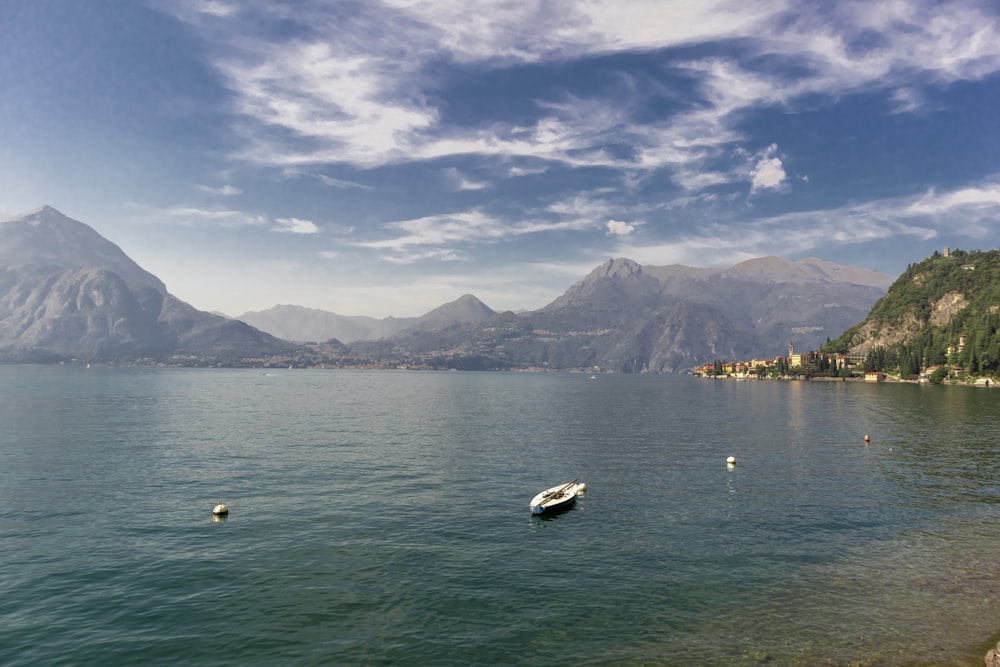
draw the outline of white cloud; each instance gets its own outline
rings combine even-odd
[[[153,220],[170,224],[194,225],[209,223],[222,227],[232,228],[247,227],[262,227],[268,224],[268,218],[263,215],[230,209],[215,208],[207,209],[179,206],[159,209],[150,209],[148,214]]]
[[[635,227],[634,225],[621,221],[614,220],[610,220],[606,223],[607,233],[608,235],[619,236],[628,236],[634,231]]]
[[[1000,217],[1000,179],[978,185],[959,188],[947,192],[928,191],[920,195],[879,200],[832,209],[795,212],[777,216],[727,223],[718,222],[700,226],[696,232],[687,232],[654,244],[634,245],[624,236],[614,250],[617,255],[629,257],[643,264],[679,263],[694,266],[727,266],[746,259],[768,255],[792,256],[840,245],[848,246],[883,240],[927,241],[939,238],[969,239],[973,241],[992,239],[996,233],[995,221]]]
[[[547,168],[543,167],[512,166],[508,169],[507,176],[513,178],[547,173]]]
[[[219,0],[186,0],[181,4],[186,6],[191,11],[213,16],[218,17],[226,17],[237,13],[238,9],[229,3]]]
[[[303,177],[315,179],[327,186],[339,189],[353,189],[372,190],[371,186],[366,185],[349,180],[333,178],[320,173],[312,173],[293,168],[286,168],[282,170],[282,175],[287,178]]]
[[[196,185],[198,189],[208,193],[224,196],[233,196],[241,194],[243,192],[240,188],[230,185],[219,186],[217,187],[202,185]]]
[[[457,260],[469,257],[460,247],[475,244],[489,244],[512,238],[552,231],[576,231],[593,228],[590,220],[553,221],[543,220],[522,220],[513,222],[492,216],[478,209],[455,213],[431,216],[389,223],[383,226],[384,239],[355,241],[351,245],[360,248],[385,251],[382,258],[388,261],[411,263],[418,260],[435,259]]]
[[[970,186],[939,194],[933,188],[905,207],[904,212],[909,215],[938,217],[944,214],[950,215],[961,209],[968,215],[978,216],[984,213],[994,217],[1000,209],[1000,183],[991,183],[978,186]]]
[[[198,11],[174,11],[204,31],[207,46],[218,49],[214,61],[234,96],[234,108],[246,121],[241,158],[263,165],[345,164],[363,168],[471,154],[630,170],[668,170],[683,188],[694,191],[747,178],[727,162],[728,150],[746,140],[741,124],[747,112],[764,107],[794,108],[798,100],[884,90],[899,112],[923,108],[922,86],[983,77],[1000,70],[1000,20],[974,1],[806,4],[789,1],[677,0],[481,3],[472,10],[460,0],[396,0],[358,5],[354,14],[333,12],[330,5],[307,2],[292,8],[256,0],[247,0],[236,13],[222,2],[197,4]],[[515,64],[570,61],[579,58],[637,51],[662,51],[663,65],[690,78],[697,98],[658,119],[634,114],[648,95],[668,93],[632,84],[622,75],[623,86],[606,99],[573,98],[562,90],[537,101],[537,116],[515,126],[498,117],[484,117],[480,125],[452,126],[443,113],[441,62],[492,70]],[[741,54],[671,62],[668,48],[712,44],[739,44]],[[754,166],[752,192],[778,188],[787,179],[780,157],[772,156]],[[300,34],[281,43],[255,26],[281,21],[301,26]],[[607,145],[629,146],[630,152],[609,153]],[[459,188],[481,188],[484,183],[466,181]],[[795,69],[795,77],[782,72],[782,67]],[[509,174],[526,173],[517,165]]]
[[[447,168],[444,173],[445,180],[449,188],[454,191],[476,191],[488,189],[491,185],[487,182],[479,181],[474,181],[467,178],[456,168]]]
[[[384,229],[400,232],[395,237],[372,241],[355,242],[354,245],[365,248],[402,250],[414,246],[436,246],[473,241],[480,241],[499,238],[505,235],[505,226],[503,222],[478,210],[426,217],[388,223]]]
[[[565,197],[547,206],[545,210],[550,213],[566,217],[586,218],[595,220],[611,215],[616,207],[603,197],[601,192],[586,192]]]
[[[298,234],[313,234],[318,233],[319,229],[316,224],[310,221],[296,218],[279,218],[275,220],[275,226],[272,231]]]
[[[901,208],[899,215],[919,219],[925,219],[936,227],[941,227],[941,234],[959,235],[978,240],[986,240],[996,236],[997,222],[1000,217],[1000,182],[995,181],[961,188],[939,194],[933,189],[909,202]]]
[[[267,228],[274,232],[298,234],[314,234],[320,231],[317,225],[311,221],[290,217],[271,220],[268,216],[233,209],[215,208],[201,208],[178,206],[157,209],[145,206],[140,206],[142,218],[144,222],[190,226],[209,224],[222,228],[236,229],[241,228]]]
[[[926,103],[923,95],[916,89],[912,87],[904,87],[893,91],[891,98],[894,106],[894,110],[898,113],[904,113],[913,112],[924,108]]]
[[[410,18],[432,27],[429,35],[439,40],[443,48],[461,62],[477,62],[485,60],[532,62],[548,58],[562,59],[591,54],[650,49],[755,33],[771,15],[789,5],[789,0],[763,1],[707,0],[693,4],[682,0],[632,0],[610,4],[599,0],[586,0],[569,3],[509,2],[477,3],[473,12],[468,3],[458,0],[386,0],[386,4],[402,11]]]
[[[750,172],[751,188],[751,195],[761,190],[779,190],[786,180],[786,176],[781,159],[775,156],[777,145],[770,145],[757,159]]]

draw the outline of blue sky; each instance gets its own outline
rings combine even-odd
[[[496,310],[541,308],[609,257],[628,257],[647,265],[727,266],[755,256],[816,257],[895,275],[941,248],[985,249],[1000,246],[1000,6],[990,1],[791,2],[778,0],[461,1],[451,0],[4,0],[0,7],[0,212],[17,215],[47,204],[95,228],[192,306],[236,315],[282,303],[318,308],[347,315],[416,316],[470,292]]]

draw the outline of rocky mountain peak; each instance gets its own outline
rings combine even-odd
[[[291,350],[290,345],[242,323],[203,313],[170,295],[160,280],[137,265],[120,248],[87,225],[67,217],[48,205],[33,211],[0,221],[0,362],[59,361],[75,358],[102,361],[217,355],[226,359],[254,357]]]
[[[91,267],[99,267],[117,274],[127,281],[141,283],[152,287],[162,294],[166,294],[166,287],[158,278],[144,270],[127,256],[118,246],[104,238],[90,226],[66,216],[51,206],[46,205],[30,212],[0,221],[0,264],[11,266],[48,265],[68,269]]]
[[[613,258],[596,268],[587,278],[588,280],[592,279],[609,278],[625,278],[642,273],[642,266],[630,259],[626,258]]]
[[[58,223],[64,219],[69,220],[69,218],[54,208],[48,205],[44,205],[24,215],[24,219],[34,224],[44,224],[42,223],[53,224]]]
[[[482,321],[496,313],[476,297],[470,294],[465,294],[454,301],[443,305],[417,319],[423,323],[438,322],[452,322],[469,323]]]

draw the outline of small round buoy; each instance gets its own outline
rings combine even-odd
[[[870,442],[870,438],[868,434],[867,433],[864,437],[864,441],[867,443]]]
[[[735,465],[736,461],[735,457],[730,455],[727,459],[727,464],[731,465]]]
[[[218,516],[227,516],[229,512],[228,506],[224,503],[220,503],[215,506],[212,511],[213,515]]]
[[[577,495],[582,494],[586,492],[587,487],[586,483],[579,483],[577,489]]]

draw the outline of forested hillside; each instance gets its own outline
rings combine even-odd
[[[866,370],[897,371],[903,377],[912,376],[931,366],[951,366],[968,375],[983,376],[997,375],[1000,367],[1000,250],[968,251],[955,250],[944,254],[936,252],[933,256],[909,267],[890,288],[886,295],[875,304],[866,320],[823,347],[825,351],[865,355]]]

